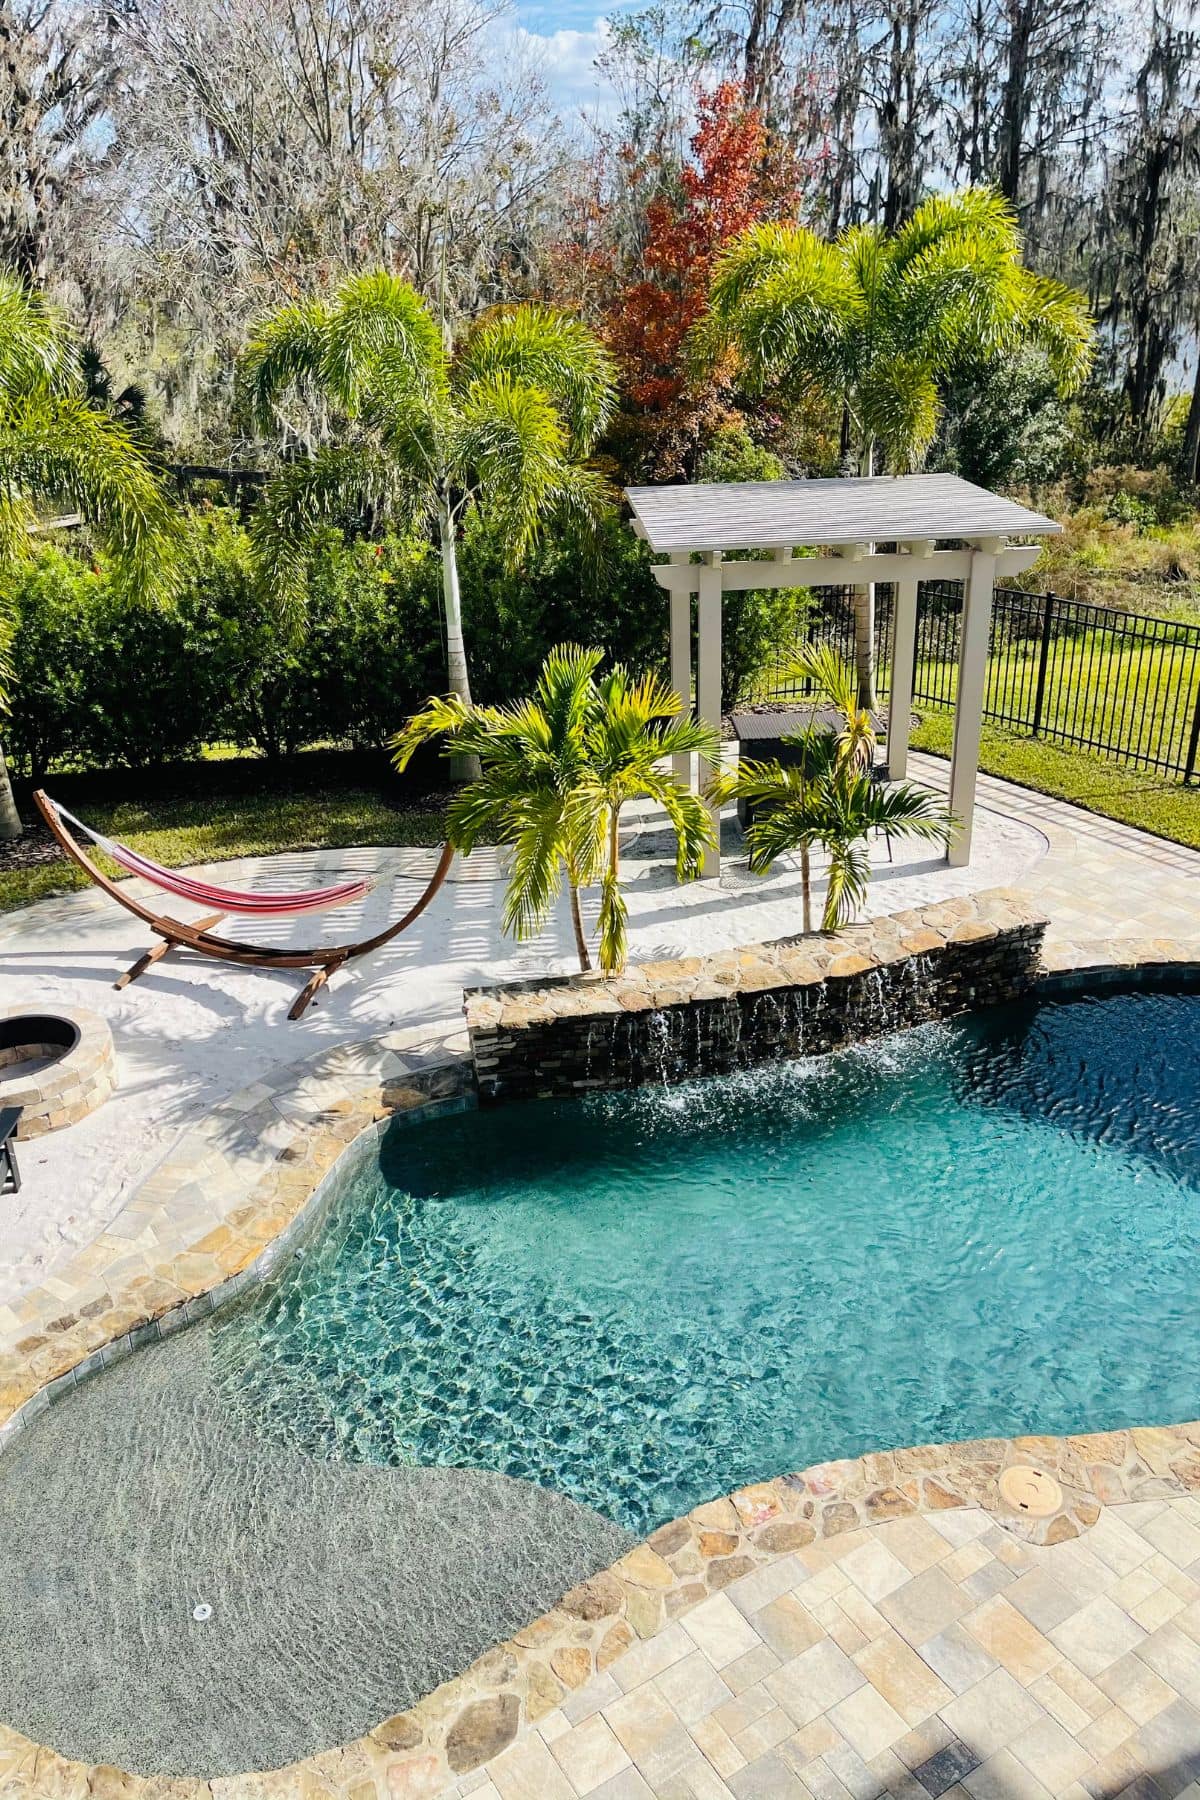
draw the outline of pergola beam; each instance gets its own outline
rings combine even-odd
[[[948,845],[947,860],[952,867],[966,866],[970,861],[990,630],[996,570],[1003,551],[1000,543],[992,539],[973,550],[971,569],[964,594],[955,703],[949,801],[956,822]]]
[[[680,589],[671,591],[669,600],[670,614],[670,679],[672,687],[680,701],[681,713],[690,716],[692,709],[692,637],[691,632],[692,592]],[[678,754],[672,760],[673,772],[677,780],[690,785],[692,760],[690,754]],[[671,564],[687,564],[687,552],[676,552],[671,555]]]
[[[912,552],[868,553],[860,556],[836,555],[780,557],[776,552],[770,561],[722,561],[722,588],[725,592],[805,586],[851,586],[865,581],[896,582],[911,574],[914,558]],[[973,550],[933,551],[920,557],[919,581],[970,579]],[[676,553],[669,564],[655,566],[653,572],[660,585],[670,592],[698,592],[701,566],[686,561],[687,553]],[[1030,567],[1041,553],[1038,545],[1007,546],[996,555],[996,577],[1016,575]]]

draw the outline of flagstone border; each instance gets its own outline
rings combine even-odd
[[[481,1767],[574,1690],[703,1600],[804,1547],[896,1517],[963,1506],[983,1507],[1014,1534],[1039,1543],[1065,1542],[1093,1524],[1102,1506],[1200,1492],[1200,1422],[1069,1437],[1029,1436],[891,1451],[826,1464],[740,1489],[664,1526],[614,1565],[565,1595],[552,1610],[415,1705],[358,1740],[278,1771],[205,1781],[142,1776],[70,1762],[0,1723],[0,1796],[7,1800],[86,1796],[110,1800],[432,1800],[459,1777]],[[0,1449],[46,1406],[108,1363],[207,1314],[262,1275],[319,1203],[327,1178],[354,1139],[403,1115],[414,1118],[474,1104],[470,1065],[461,1053],[414,1060],[373,1041],[290,1066],[229,1098],[183,1139],[102,1235],[45,1285],[0,1310]],[[1145,978],[1155,983],[1200,975],[1196,946],[1155,938],[1125,938],[1049,951],[1042,986],[1049,992]],[[1031,1463],[1057,1476],[1064,1505],[1051,1519],[1035,1521],[1010,1513],[998,1497],[998,1476],[1013,1462]]]

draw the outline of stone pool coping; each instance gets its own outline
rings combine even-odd
[[[60,1793],[139,1800],[261,1800],[286,1795],[372,1800],[430,1797],[485,1762],[616,1658],[742,1575],[810,1543],[905,1514],[981,1505],[1012,1530],[1037,1542],[1061,1542],[1089,1528],[1105,1505],[1200,1491],[1200,1422],[1063,1438],[1033,1436],[891,1451],[826,1464],[741,1489],[675,1520],[408,1711],[357,1740],[278,1771],[214,1779],[146,1777],[70,1762],[0,1723],[0,1794],[40,1799]],[[396,1118],[472,1103],[471,1069],[463,1054],[399,1055],[375,1039],[297,1063],[227,1099],[182,1139],[101,1236],[45,1283],[0,1310],[0,1450],[45,1407],[118,1357],[196,1320],[261,1276],[318,1199],[324,1179],[359,1134]],[[1065,946],[1045,956],[1044,986],[1051,990],[1200,975],[1196,946],[1149,936]],[[1065,1507],[1036,1525],[1005,1510],[995,1487],[1003,1466],[1030,1461],[1058,1476]],[[831,958],[860,951],[854,937],[844,944],[822,941]]]

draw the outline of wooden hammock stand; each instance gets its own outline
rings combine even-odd
[[[455,854],[451,845],[444,843],[433,876],[415,903],[399,920],[369,938],[347,944],[314,947],[310,949],[278,949],[217,936],[212,930],[227,914],[214,912],[190,924],[165,914],[155,914],[104,873],[64,823],[43,791],[37,790],[33,797],[50,832],[63,851],[110,897],[144,923],[162,942],[147,950],[113,985],[121,990],[171,951],[180,948],[220,961],[267,969],[310,969],[314,971],[288,1011],[291,1021],[300,1018],[318,991],[346,963],[377,950],[402,933],[426,910],[446,879]]]

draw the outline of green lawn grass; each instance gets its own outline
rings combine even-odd
[[[433,804],[406,804],[389,798],[385,789],[362,785],[272,790],[272,778],[264,765],[258,792],[214,790],[199,796],[168,794],[139,803],[123,799],[107,805],[94,799],[70,802],[96,829],[127,842],[164,866],[182,866],[287,850],[373,844],[434,845],[442,841],[442,815]],[[0,869],[0,911],[10,910],[51,894],[67,892],[86,885],[85,875],[72,864],[61,861],[27,868]]]
[[[1083,752],[1065,750],[985,725],[982,732],[981,767],[986,771],[1184,845],[1200,849],[1200,785],[1184,788],[1180,783]],[[949,756],[954,722],[951,713],[926,713],[910,739],[914,748]]]
[[[1093,632],[1055,640],[1047,661],[1041,714],[1042,732],[1062,738],[1097,741],[1159,757],[1182,770],[1200,695],[1200,661],[1193,641],[1116,648],[1108,633]],[[1010,646],[989,658],[984,707],[993,713],[1027,723],[1034,718],[1039,669],[1039,649],[1035,643]],[[914,693],[936,696],[938,703],[951,706],[957,685],[957,664],[922,660],[917,664]],[[1061,746],[1070,751],[1084,746],[1068,742]],[[887,669],[880,672],[880,683],[886,685]]]

